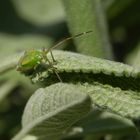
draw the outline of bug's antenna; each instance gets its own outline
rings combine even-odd
[[[69,40],[73,40],[71,39],[76,38],[89,33],[94,32],[90,30],[90,31],[83,32],[79,34],[66,38],[59,42],[55,45],[54,46],[47,49],[48,50],[43,49],[43,51],[46,55],[47,53],[50,52],[53,62],[57,62],[56,61],[54,58],[54,57],[52,53],[52,49],[53,49],[68,41]],[[47,60],[52,68],[53,68],[54,73],[55,73],[58,78],[61,83],[62,81],[62,80],[59,75],[55,68],[54,69],[53,65],[49,60],[48,58]],[[46,56],[45,54],[45,58]]]
[[[83,32],[79,34],[66,38],[59,42],[55,45],[47,50],[48,51],[52,50],[52,49],[56,48],[62,44],[68,41],[69,40],[76,38],[89,33],[94,32],[91,30],[89,31]]]

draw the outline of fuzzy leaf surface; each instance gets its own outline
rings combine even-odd
[[[22,128],[21,132],[12,140],[21,140],[25,136],[28,134],[36,136],[40,139],[46,139],[46,138],[50,139],[54,139],[60,137],[65,134],[67,130],[71,125],[84,116],[90,111],[91,107],[91,102],[90,97],[78,90],[72,85],[70,86],[67,84],[57,84],[51,86],[44,89],[43,88],[36,91],[34,95],[31,97],[26,106],[24,112],[22,119]]]
[[[112,53],[111,46],[109,40],[108,31],[107,27],[106,20],[103,10],[105,9],[103,8],[100,0],[79,0],[81,1],[75,0],[63,0],[65,10],[69,28],[72,35],[91,30],[94,32],[90,34],[80,38],[75,38],[76,48],[76,50],[80,53],[81,53],[97,57],[104,58],[112,59]]]
[[[132,118],[139,118],[140,116],[139,106],[140,104],[140,71],[128,65],[121,63],[111,61],[97,58],[68,52],[60,51],[53,51],[54,56],[58,64],[54,65],[63,82],[67,83],[71,83],[75,84],[75,88],[79,88],[90,96],[93,102],[93,104],[104,110],[107,110],[121,115],[122,116]],[[56,76],[53,71],[48,69],[49,70],[41,71],[43,72],[39,75],[33,75],[32,80],[34,82],[38,82],[38,81],[42,82],[47,85],[59,82],[58,78]],[[49,56],[48,54],[49,59],[51,59]]]

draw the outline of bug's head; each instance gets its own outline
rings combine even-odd
[[[25,51],[24,55],[21,57],[18,63],[17,67],[17,71],[20,71],[22,73],[28,73],[34,70],[34,68],[38,65],[41,60],[41,52],[36,50],[27,50],[29,51]]]

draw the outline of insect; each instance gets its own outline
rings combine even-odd
[[[26,50],[24,54],[20,59],[17,66],[17,71],[19,71],[24,74],[27,75],[32,75],[34,73],[38,73],[38,69],[43,67],[44,68],[47,70],[50,69],[54,72],[59,80],[60,81],[62,82],[62,80],[59,75],[56,68],[54,66],[56,63],[57,62],[54,57],[52,53],[52,49],[57,48],[57,47],[71,39],[79,37],[88,33],[90,33],[93,31],[86,31],[88,32],[83,32],[74,36],[66,38],[63,40],[59,42],[55,45],[54,46],[47,49],[43,48],[42,50],[38,50],[32,49],[27,51]],[[52,59],[51,61],[48,59],[47,54],[50,52]]]

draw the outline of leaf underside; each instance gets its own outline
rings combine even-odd
[[[140,86],[140,74],[139,70],[133,68],[133,67],[120,63],[101,59],[82,55],[74,53],[61,51],[53,51],[54,56],[58,64],[54,65],[57,70],[57,71],[64,83],[72,83],[76,85],[76,87],[82,89],[86,93],[92,98],[93,103],[102,109],[106,109],[117,113],[123,116],[135,119],[139,117],[140,115],[139,107],[140,101],[139,102],[140,96],[139,98]],[[39,81],[45,84],[46,85],[48,85],[59,82],[59,81],[57,77],[54,73],[53,71],[46,70],[37,75],[33,75],[32,80],[33,82],[37,82]],[[48,54],[49,59],[51,59],[49,55]]]

